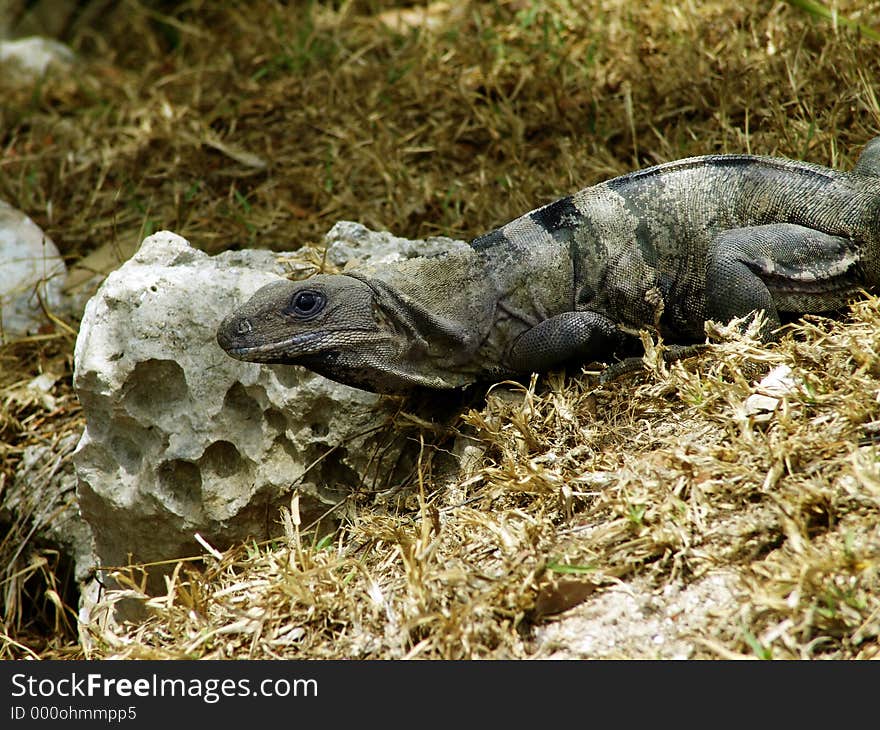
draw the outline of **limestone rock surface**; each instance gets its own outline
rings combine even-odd
[[[303,527],[316,522],[356,488],[377,488],[407,461],[401,458],[404,440],[384,427],[396,401],[335,383],[296,366],[263,366],[231,359],[215,342],[216,327],[224,316],[261,286],[283,275],[282,256],[266,251],[230,251],[211,258],[175,234],[164,231],[147,238],[129,261],[110,275],[86,307],[75,350],[75,386],[87,423],[75,455],[80,511],[94,533],[96,551],[103,566],[154,561],[204,553],[194,536],[195,532],[219,550],[244,539],[264,539],[280,533],[279,507],[289,505],[296,490]]]

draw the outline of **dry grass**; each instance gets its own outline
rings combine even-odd
[[[695,656],[742,655],[781,658],[869,658],[880,650],[880,469],[875,442],[880,405],[877,357],[880,299],[859,302],[849,324],[815,319],[773,349],[736,338],[713,347],[709,354],[633,380],[597,389],[588,378],[552,376],[530,386],[503,386],[489,394],[485,407],[464,414],[462,443],[472,443],[472,474],[448,484],[421,482],[410,503],[358,504],[355,517],[324,545],[312,545],[299,534],[295,509],[283,516],[287,537],[269,545],[251,545],[205,559],[202,569],[180,566],[162,597],[148,598],[133,577],[110,601],[138,595],[149,603],[154,616],[141,625],[96,634],[96,655],[147,658],[309,657],[424,658],[526,657],[536,649],[530,638],[533,627],[609,586],[638,576],[641,589],[661,593],[668,584],[687,584],[720,569],[736,576],[746,597],[694,635]],[[757,390],[745,372],[760,372],[787,364],[796,383],[772,414],[749,414],[745,401]]]
[[[847,168],[880,125],[880,44],[843,23],[836,26],[786,4],[682,3],[562,0],[453,4],[407,26],[390,2],[297,3],[290,8],[261,0],[255,3],[183,3],[169,17],[130,1],[108,26],[70,39],[84,59],[78,73],[49,79],[32,90],[2,89],[6,102],[0,109],[0,195],[41,223],[73,265],[102,248],[122,255],[146,233],[169,227],[210,253],[241,245],[290,250],[315,242],[338,219],[350,219],[412,237],[439,233],[468,238],[559,195],[638,166],[694,154],[744,151],[786,155]],[[693,656],[876,657],[880,617],[878,575],[880,484],[875,440],[880,416],[877,300],[865,299],[845,324],[811,318],[775,348],[724,339],[702,358],[599,388],[592,376],[547,375],[529,387],[501,385],[460,416],[457,439],[425,429],[421,479],[384,498],[353,494],[352,515],[326,545],[300,533],[295,508],[285,517],[288,537],[271,544],[249,545],[178,568],[165,596],[149,598],[152,616],[140,625],[94,630],[91,657],[526,657],[536,652],[535,627],[627,580],[659,595],[670,585],[690,585],[722,568],[736,576],[740,600],[699,628]],[[0,353],[1,488],[11,479],[26,445],[57,440],[79,424],[69,387],[71,339],[7,344]],[[64,623],[63,597],[44,546],[25,545],[29,521],[21,517],[16,540],[4,542],[4,657],[81,651]],[[756,380],[781,363],[789,366],[797,383],[768,421],[758,422],[744,407]],[[11,395],[46,370],[58,374],[55,409]],[[838,2],[838,15],[877,31],[880,3]],[[449,481],[437,465],[451,448],[467,457],[468,475]],[[134,569],[128,590],[139,591]]]

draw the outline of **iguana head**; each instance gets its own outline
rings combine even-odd
[[[402,301],[394,292],[369,279],[343,275],[318,275],[303,281],[278,281],[262,287],[249,300],[222,321],[217,333],[217,342],[231,356],[241,360],[264,363],[298,364],[333,380],[374,392],[390,393],[406,391],[415,387],[451,388],[468,381],[450,382],[444,371],[438,374],[432,366],[433,357],[427,342],[437,342],[436,324],[430,316],[413,316],[419,305]],[[426,327],[433,332],[422,332]]]

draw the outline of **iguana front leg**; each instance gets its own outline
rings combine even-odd
[[[626,336],[609,317],[591,311],[565,312],[542,321],[519,336],[510,348],[506,364],[515,372],[540,372],[574,362],[584,363],[598,359],[606,359],[626,340]]]
[[[798,225],[785,223],[756,226],[726,231],[717,236],[709,248],[706,281],[706,318],[724,323],[762,309],[766,316],[766,325],[760,334],[764,340],[772,339],[774,330],[780,326],[779,311],[803,313],[829,311],[844,305],[857,288],[858,249],[851,240]]]

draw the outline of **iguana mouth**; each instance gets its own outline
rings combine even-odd
[[[227,350],[229,353],[237,357],[242,358],[265,353],[272,353],[277,354],[280,348],[287,350],[294,348],[298,349],[307,344],[327,336],[328,332],[312,332],[308,333],[299,334],[285,340],[279,341],[275,341],[257,345],[232,347]]]
[[[340,341],[333,336],[342,333],[367,335],[360,341],[365,342],[378,339],[372,330],[359,328],[339,329],[320,331],[298,334],[286,339],[257,345],[230,347],[227,352],[238,359],[261,360],[260,355],[270,355],[272,360],[283,356],[285,362],[318,354],[325,351],[339,349]],[[263,363],[268,360],[262,359]]]

